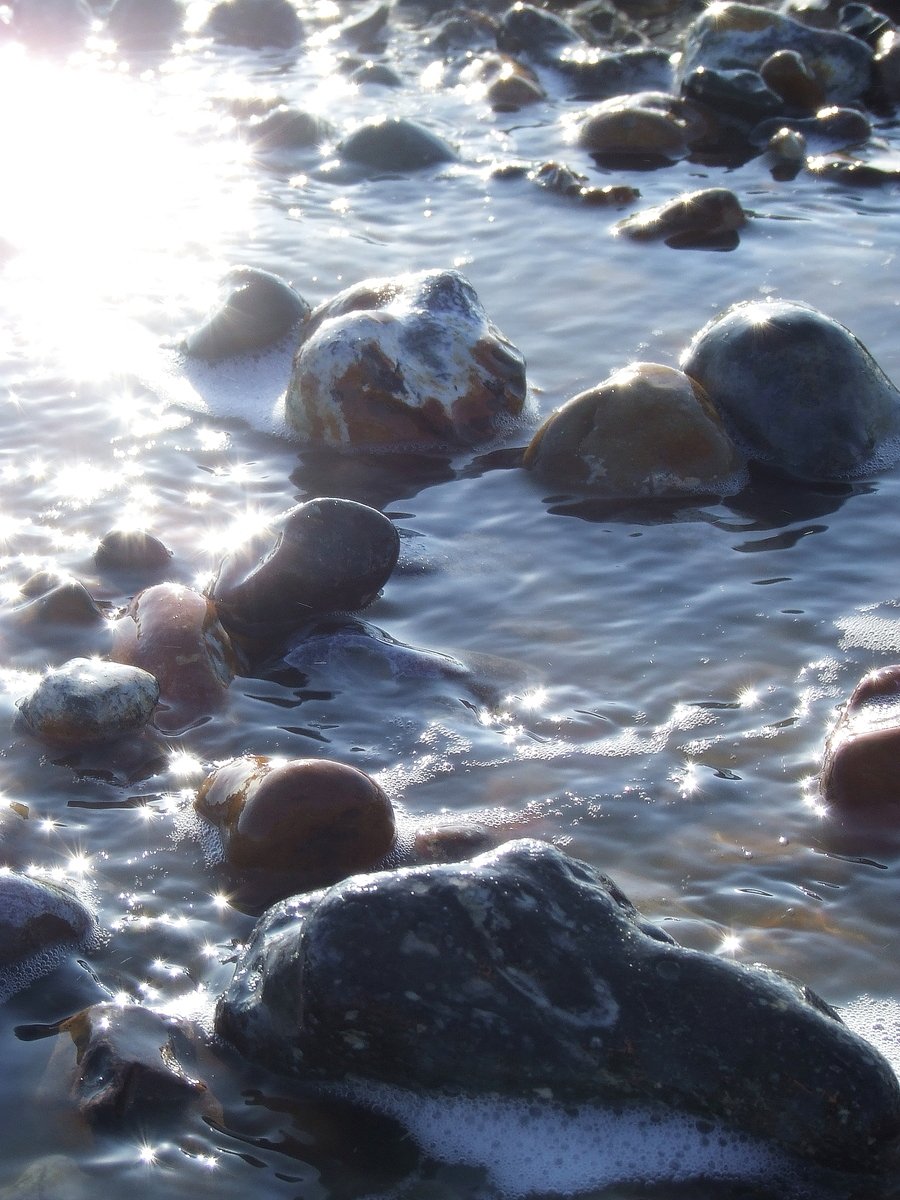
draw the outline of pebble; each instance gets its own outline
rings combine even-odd
[[[19,710],[31,732],[43,740],[62,745],[78,746],[109,741],[134,733],[147,725],[153,715],[160,693],[156,678],[146,671],[124,663],[76,658],[46,673],[31,694],[19,703]]]
[[[610,98],[592,107],[582,117],[578,126],[577,144],[583,149],[594,155],[648,160],[652,163],[677,160],[687,155],[691,133],[690,127],[682,112],[683,104],[678,98],[661,93],[640,93]]]
[[[890,665],[869,672],[858,682],[826,743],[820,781],[820,791],[826,803],[836,805],[843,813],[894,812],[900,805],[900,777],[896,768],[900,754],[900,665]]]
[[[304,30],[296,9],[290,0],[220,0],[209,13],[202,31],[223,43],[249,48],[293,48],[303,39]]]
[[[489,319],[469,281],[456,270],[434,270],[389,278],[364,280],[317,308],[302,329],[285,403],[288,422],[303,442],[352,449],[434,449],[485,442],[515,427],[526,402],[524,357]]]
[[[614,498],[662,497],[707,494],[729,495],[739,490],[745,481],[744,463],[725,432],[720,419],[701,389],[679,370],[652,363],[635,363],[618,371],[592,389],[580,393],[550,415],[533,438],[525,453],[524,464],[545,485]]]
[[[159,538],[145,530],[112,529],[101,538],[94,553],[94,562],[100,570],[142,571],[155,572],[168,567],[173,553]]]
[[[214,362],[233,356],[259,352],[285,338],[292,329],[299,327],[309,314],[309,305],[292,287],[277,275],[257,268],[243,266],[232,269],[223,279],[222,288],[227,294],[221,305],[208,316],[198,329],[189,334],[180,347],[187,356]]]
[[[364,122],[338,145],[338,151],[341,157],[372,172],[406,172],[457,161],[458,155],[451,145],[438,135],[419,123],[404,117],[386,117]]]
[[[653,208],[637,212],[614,225],[614,233],[636,240],[664,239],[668,245],[678,248],[702,247],[709,245],[731,248],[738,243],[737,232],[747,223],[747,217],[737,196],[729,189],[718,187],[703,189],[682,195]],[[722,241],[731,235],[732,241]]]

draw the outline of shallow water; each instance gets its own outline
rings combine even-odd
[[[422,1195],[489,1195],[492,1185],[474,1166],[423,1166],[400,1130],[351,1106],[299,1095],[223,1055],[199,1070],[224,1105],[223,1123],[130,1136],[88,1136],[73,1118],[53,1053],[63,1039],[22,1040],[16,1027],[55,1021],[100,998],[127,997],[206,1020],[252,920],[228,905],[186,813],[207,764],[241,752],[331,757],[370,771],[411,815],[528,812],[523,827],[596,864],[683,944],[777,967],[809,984],[891,1050],[896,1008],[874,1009],[859,999],[900,1000],[895,909],[900,891],[900,837],[889,827],[852,831],[821,806],[814,787],[825,737],[840,704],[863,671],[900,660],[900,601],[892,532],[900,497],[898,468],[847,485],[793,486],[760,479],[732,501],[661,506],[585,503],[547,493],[502,454],[465,454],[446,462],[353,461],[306,453],[280,436],[279,400],[289,374],[290,346],[252,361],[189,369],[172,347],[209,307],[224,270],[241,262],[279,272],[313,304],[366,277],[452,264],[465,272],[497,325],[525,353],[535,418],[634,358],[674,365],[693,333],[728,303],[767,295],[810,302],[850,327],[898,382],[897,184],[862,192],[804,176],[776,183],[760,158],[732,171],[685,162],[658,172],[602,172],[567,142],[567,119],[582,106],[557,95],[521,114],[497,114],[435,60],[414,18],[395,13],[387,57],[405,78],[403,89],[350,88],[337,66],[344,47],[326,36],[334,12],[322,4],[307,14],[315,43],[298,56],[240,53],[189,40],[166,58],[123,61],[103,42],[66,62],[3,46],[0,85],[4,108],[0,233],[15,249],[0,267],[0,379],[3,391],[0,713],[0,859],[9,866],[61,873],[88,890],[105,938],[0,1007],[4,1076],[0,1086],[2,1185],[40,1155],[63,1153],[117,1194],[339,1198],[392,1193],[409,1175]],[[401,566],[365,618],[394,639],[472,663],[482,688],[392,674],[352,655],[310,670],[306,682],[236,679],[223,713],[179,736],[137,748],[128,763],[48,754],[15,723],[16,703],[45,666],[98,650],[72,633],[23,629],[14,618],[18,587],[38,568],[74,575],[110,607],[124,604],[140,582],[100,576],[91,559],[97,540],[117,523],[152,529],[173,551],[170,578],[203,586],[226,548],[302,498],[344,494],[384,508],[403,534]],[[253,160],[227,110],[232,97],[273,93],[326,114],[340,132],[378,111],[419,116],[460,147],[459,166],[349,183],[327,168],[328,147],[281,162]],[[632,183],[647,206],[707,182],[729,185],[755,215],[733,253],[696,252],[616,240],[609,229],[623,211],[581,208],[526,183],[490,177],[495,161],[563,159],[598,183]],[[896,129],[878,129],[888,153],[900,152]],[[527,427],[496,449],[524,446]]]

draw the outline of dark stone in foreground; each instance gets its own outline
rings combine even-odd
[[[352,878],[330,889],[281,902],[262,917],[217,1010],[217,1030],[248,1057],[282,1073],[326,1078],[363,1077],[410,1087],[530,1095],[536,1092],[573,1100],[659,1102],[736,1126],[827,1165],[871,1170],[877,1149],[900,1133],[900,1087],[888,1063],[808,990],[763,967],[747,967],[678,946],[659,930],[647,925],[611,880],[544,843],[521,840],[462,864],[414,868]]]

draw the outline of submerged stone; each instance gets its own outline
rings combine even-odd
[[[246,136],[257,153],[261,155],[276,155],[315,148],[334,135],[334,129],[326,119],[316,114],[282,104],[250,119],[246,127]],[[274,280],[286,287],[277,276],[269,276],[269,280]],[[264,294],[259,297],[265,304],[266,298]],[[257,284],[261,293],[263,285]],[[256,272],[262,276],[268,273]]]
[[[470,283],[456,270],[434,270],[390,278],[364,280],[317,308],[302,330],[285,402],[288,421],[304,441],[338,447],[432,449],[480,443],[513,426],[525,403],[525,367],[523,357],[488,318]]]
[[[94,553],[94,561],[101,570],[148,571],[161,570],[170,564],[172,553],[158,537],[144,530],[112,529],[101,538]]]
[[[746,224],[747,217],[736,195],[727,188],[707,188],[677,197],[651,209],[640,211],[614,225],[614,233],[636,240],[664,239],[671,246],[679,248],[704,246],[709,244],[722,245],[723,235],[732,235],[737,245],[737,231]]]
[[[211,9],[204,26],[205,33],[224,43],[250,48],[291,48],[301,41],[304,33],[303,27],[296,9],[290,0],[221,0]]]
[[[137,667],[116,662],[75,658],[59,668],[48,670],[31,695],[20,701],[19,709],[30,730],[41,739],[62,745],[78,746],[109,741],[140,730],[150,721],[159,697],[159,685],[153,675]]]
[[[297,628],[317,614],[332,611],[355,611],[371,605],[391,575],[399,555],[399,535],[392,521],[376,510],[354,501],[325,497],[307,501],[289,510],[272,546],[260,559],[254,552],[238,551],[223,560],[211,592],[219,613],[229,627],[244,633],[274,636]]]
[[[93,917],[81,900],[68,888],[50,881],[8,871],[0,872],[0,994],[7,995],[5,971],[19,963],[45,955],[49,967],[62,950],[84,947],[94,935],[95,926]],[[45,972],[36,968],[36,977]]]
[[[119,46],[133,50],[158,49],[170,46],[182,30],[185,16],[184,4],[177,0],[115,0],[107,18],[107,29]]]
[[[746,479],[742,459],[729,439],[715,410],[701,389],[679,370],[656,364],[638,362],[620,370],[595,387],[577,395],[552,414],[532,438],[523,465],[547,485],[616,498],[679,496],[707,493],[727,495],[738,491]]]
[[[894,812],[900,804],[900,773],[897,768],[900,761],[900,666],[892,665],[869,672],[859,681],[826,743],[823,766],[820,778],[820,790],[826,802],[837,806],[845,813],[862,813],[880,810]]]
[[[758,71],[774,52],[785,50],[793,51],[801,56],[827,100],[836,104],[851,103],[863,95],[871,85],[872,51],[855,37],[831,30],[813,28],[789,17],[759,6],[726,0],[709,6],[694,21],[685,34],[680,68],[681,78],[685,79],[697,68],[725,71],[742,69]]]
[[[235,654],[229,636],[218,619],[213,603],[193,589],[175,583],[162,583],[145,589],[136,595],[121,618],[113,624],[110,656],[118,663],[125,663],[152,673],[158,682],[161,707],[156,716],[156,726],[167,732],[174,732],[216,711],[223,701],[235,669]]]
[[[411,868],[352,878],[329,889],[278,903],[261,918],[217,1009],[216,1030],[249,1058],[283,1074],[341,1080],[349,1076],[419,1089],[493,1093],[612,1103],[651,1103],[717,1120],[828,1165],[865,1169],[900,1130],[900,1086],[888,1063],[806,988],[762,967],[749,967],[681,947],[643,920],[612,881],[543,842],[519,841],[458,865]]]
[[[373,171],[409,171],[458,160],[456,152],[446,141],[422,125],[407,118],[395,117],[370,121],[362,125],[341,142],[338,149],[343,158]]]
[[[808,305],[789,301],[748,301],[733,306],[698,332],[682,356],[681,368],[701,385],[721,414],[729,431],[746,454],[798,479],[827,481],[856,477],[895,460],[900,436],[900,394],[859,340],[841,324]]]
[[[253,267],[238,267],[229,272],[222,282],[227,294],[222,304],[208,316],[204,323],[187,337],[181,347],[186,355],[214,362],[232,356],[262,351],[283,338],[309,316],[310,307],[294,289],[277,275]]]
[[[215,769],[202,784],[195,801],[195,812],[217,830],[230,891],[240,903],[258,911],[279,899],[318,888],[380,865],[393,847],[397,830],[392,804],[378,784],[361,770],[325,759],[300,759],[277,763],[262,756],[244,756]]]

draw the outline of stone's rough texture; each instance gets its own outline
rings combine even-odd
[[[704,189],[680,196],[657,207],[639,212],[616,224],[615,232],[635,240],[665,239],[672,246],[701,246],[726,234],[734,234],[746,224],[747,218],[736,195],[727,188]]]
[[[194,806],[199,815],[218,830],[229,877],[229,892],[241,903],[258,911],[277,900],[326,885],[381,864],[394,845],[396,829],[393,807],[381,788],[367,775],[352,767],[324,759],[300,759],[275,765],[265,757],[245,756],[212,771],[199,790]]]
[[[304,30],[296,9],[290,0],[222,0],[211,9],[204,27],[205,33],[224,43],[251,48],[292,48],[302,39]]]
[[[616,96],[592,106],[583,116],[578,127],[578,146],[594,154],[661,160],[677,160],[687,154],[693,131],[684,101],[664,93],[643,92],[630,95]]]
[[[830,1165],[867,1168],[879,1146],[900,1133],[900,1087],[888,1063],[811,992],[762,967],[748,967],[679,946],[643,921],[612,881],[547,844],[520,840],[459,865],[412,868],[349,879],[338,886],[276,905],[260,920],[217,1011],[217,1030],[245,1055],[282,1073],[342,1079],[349,1075],[418,1088],[533,1095],[536,1090],[564,1099],[651,1102],[717,1119]]]
[[[353,501],[336,498],[317,498],[296,506],[287,514],[273,546],[260,561],[239,551],[223,560],[211,592],[220,616],[229,627],[248,634],[294,630],[319,613],[334,611],[355,611],[371,604],[391,576],[399,555],[399,535],[393,523],[377,510]]]
[[[726,427],[746,453],[789,475],[806,480],[836,480],[860,475],[893,459],[900,430],[900,395],[862,344],[844,326],[808,305],[787,301],[764,302],[752,301],[737,304],[700,330],[682,356],[681,368],[702,386],[725,420]]]
[[[168,566],[173,553],[155,536],[143,530],[129,530],[113,529],[102,537],[94,554],[94,561],[100,569],[143,570],[155,571]]]
[[[187,337],[182,346],[185,354],[210,361],[217,361],[230,356],[261,351],[281,339],[309,316],[310,306],[282,278],[268,272],[249,267],[238,267],[229,272],[222,283],[229,293],[222,305],[211,314],[201,326]]]
[[[75,658],[58,668],[48,671],[31,695],[19,703],[20,712],[33,733],[44,740],[63,745],[80,745],[110,741],[139,730],[149,722],[159,697],[159,686],[156,679],[145,670],[115,662]]]
[[[343,158],[375,172],[411,171],[457,160],[457,154],[450,145],[436,134],[408,118],[396,117],[370,121],[360,126],[339,145],[338,150]]]
[[[826,744],[820,786],[824,799],[847,812],[898,808],[900,799],[900,664],[873,670],[859,681]]]
[[[679,496],[702,493],[729,494],[738,491],[746,479],[743,463],[703,390],[678,370],[652,363],[636,363],[617,372],[599,385],[572,398],[545,421],[526,450],[524,465],[547,485],[617,498]]]
[[[24,960],[46,954],[52,955],[59,950],[85,946],[95,934],[94,918],[80,900],[66,888],[53,882],[11,872],[0,873],[0,968],[8,968]],[[0,975],[0,993],[4,993],[3,980]]]
[[[69,1034],[78,1054],[72,1091],[82,1116],[92,1125],[105,1128],[147,1125],[161,1118],[169,1120],[188,1106],[208,1100],[207,1086],[189,1075],[183,1064],[191,1059],[190,1027],[175,1017],[161,1015],[137,1005],[102,1003],[91,1006],[60,1024],[60,1032]]]
[[[794,51],[802,57],[816,84],[830,103],[851,103],[865,93],[870,86],[872,70],[872,51],[855,37],[829,30],[815,29],[765,8],[727,0],[708,7],[692,24],[685,34],[680,72],[684,80],[698,67],[723,71],[742,69],[758,71],[774,52],[785,50]]]
[[[184,5],[177,0],[115,0],[107,19],[108,32],[120,46],[130,49],[156,49],[170,46],[182,29],[185,14]]]
[[[222,702],[235,671],[235,655],[228,635],[218,619],[212,602],[192,589],[175,583],[163,583],[143,590],[132,601],[125,613],[114,625],[110,655],[116,662],[131,664],[153,674],[158,681],[162,707],[156,716],[156,726],[166,732],[174,732],[215,711]]]
[[[362,281],[318,308],[302,329],[286,399],[287,418],[302,439],[311,443],[366,449],[402,448],[416,449],[478,444],[509,428],[522,413],[526,394],[524,358],[488,318],[470,283],[455,270],[434,270],[397,277]]]

